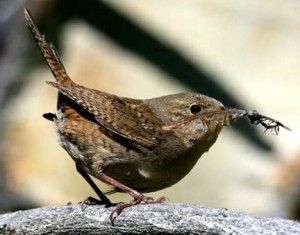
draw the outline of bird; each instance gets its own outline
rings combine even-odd
[[[252,124],[265,126],[266,130],[271,129],[278,133],[280,127],[290,130],[287,126],[276,120],[260,114],[256,111],[225,107],[220,101],[206,95],[195,93],[181,93],[163,96],[150,99],[134,99],[120,96],[82,86],[74,82],[67,73],[54,46],[38,29],[29,11],[25,7],[25,22],[57,82],[45,82],[50,86],[58,90],[57,109],[55,113],[47,113],[42,116],[53,122],[61,145],[74,161],[78,172],[88,183],[98,196],[100,200],[90,197],[83,202],[113,205],[107,197],[96,185],[91,178],[91,176],[113,186],[112,192],[124,192],[134,197],[132,201],[117,204],[110,215],[112,225],[117,216],[126,208],[141,203],[162,203],[167,201],[166,197],[154,198],[146,196],[142,193],[154,192],[172,186],[186,176],[204,153],[208,151],[216,141],[222,128],[230,125],[239,118],[247,117]]]

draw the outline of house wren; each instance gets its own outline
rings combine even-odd
[[[58,90],[57,112],[45,114],[44,117],[54,122],[59,139],[60,144],[68,153],[75,162],[78,171],[90,185],[99,197],[101,203],[110,204],[110,200],[98,188],[91,179],[89,175],[115,187],[115,191],[126,192],[134,198],[131,202],[117,204],[110,217],[111,221],[125,208],[140,203],[158,203],[166,201],[165,196],[155,200],[140,193],[152,192],[163,189],[176,183],[180,180],[191,170],[203,153],[207,152],[215,142],[222,128],[229,125],[234,121],[242,117],[248,117],[252,124],[261,124],[267,129],[273,129],[278,133],[279,127],[288,128],[279,122],[255,112],[257,111],[225,107],[222,103],[213,98],[201,94],[191,93],[184,93],[169,95],[151,99],[134,99],[122,97],[78,85],[70,79],[61,62],[54,46],[40,33],[28,11],[25,8],[25,18],[27,26],[31,33],[55,78],[57,82],[46,82]]]

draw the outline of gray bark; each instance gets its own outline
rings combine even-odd
[[[270,218],[229,211],[225,209],[217,209],[198,206],[179,204],[164,204],[146,205],[144,204],[131,207],[124,210],[115,220],[115,227],[110,224],[109,216],[114,207],[107,208],[104,206],[88,206],[82,211],[80,205],[70,205],[46,207],[23,211],[19,211],[0,215],[0,233],[3,234],[109,234],[300,234],[300,223],[294,221],[278,218]]]

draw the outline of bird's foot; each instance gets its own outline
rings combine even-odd
[[[155,199],[151,197],[144,196],[143,194],[137,194],[132,196],[135,198],[132,201],[124,203],[118,203],[110,215],[110,219],[113,226],[115,220],[120,214],[124,209],[141,203],[150,204],[163,203],[168,201],[168,200],[165,196]]]
[[[82,212],[87,206],[96,205],[105,205],[107,207],[113,206],[117,204],[112,203],[108,200],[109,201],[104,201],[91,197],[87,197],[86,199],[79,203],[81,203],[81,208]]]

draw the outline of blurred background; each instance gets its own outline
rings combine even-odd
[[[172,202],[196,204],[261,215],[300,219],[300,107],[300,2],[296,0],[246,0],[242,1],[232,0],[185,0],[111,1],[89,0],[84,1],[74,0],[55,1],[51,0],[1,0],[0,5],[0,194],[0,213],[48,205],[58,205],[70,202],[77,203],[89,196],[95,196],[92,190],[76,171],[74,163],[64,150],[59,147],[52,123],[42,118],[43,113],[56,111],[56,91],[44,83],[54,79],[24,24],[23,8],[28,7],[42,32],[54,43],[71,78],[79,84],[123,96],[138,98],[149,98],[173,93],[191,91],[213,96],[228,106],[255,109],[261,113],[279,120],[291,128],[292,132],[281,130],[278,136],[270,133],[259,127],[251,127],[247,121],[241,121],[222,131],[217,142],[198,162],[190,174],[174,186],[148,195],[156,197],[164,195]],[[126,194],[116,194],[109,197],[115,202],[130,200]],[[108,190],[108,186],[99,183],[101,189]]]

